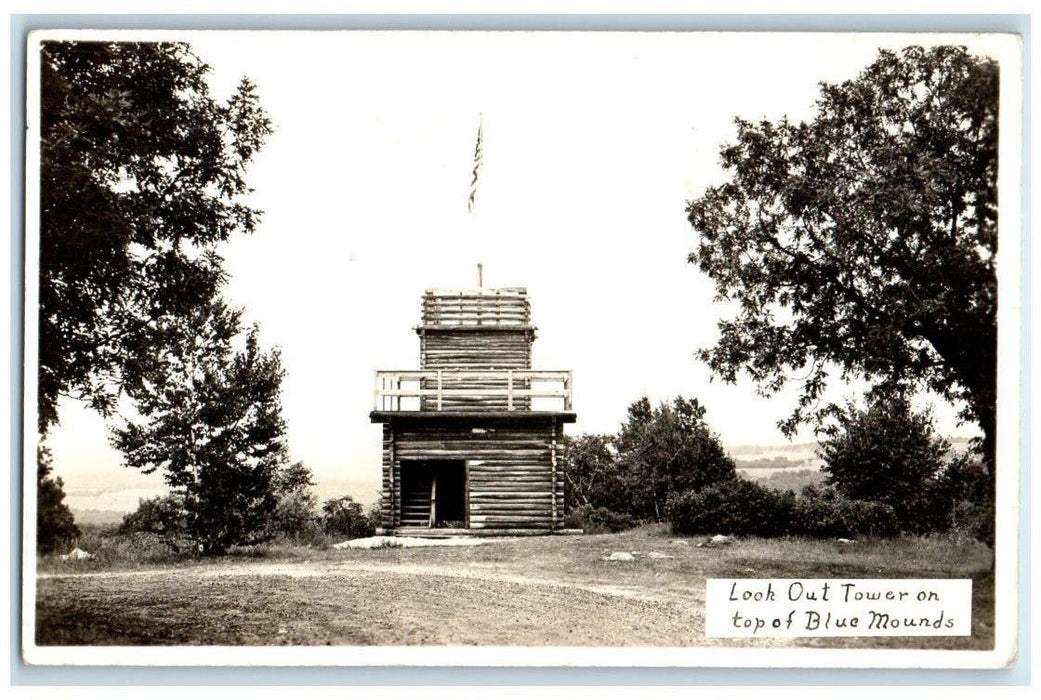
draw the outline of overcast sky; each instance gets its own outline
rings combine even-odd
[[[775,423],[792,411],[794,392],[764,401],[750,382],[723,386],[693,356],[696,349],[712,343],[722,309],[712,303],[712,284],[685,260],[696,238],[685,218],[684,203],[726,176],[718,166],[718,147],[734,137],[733,119],[810,118],[820,82],[850,79],[874,60],[879,46],[899,47],[912,43],[949,43],[951,37],[766,34],[417,33],[214,33],[186,35],[199,56],[213,67],[212,89],[224,99],[243,75],[252,78],[276,129],[249,172],[254,204],[265,211],[260,229],[227,245],[228,296],[260,325],[262,343],[280,346],[287,375],[282,388],[290,451],[314,471],[323,499],[346,491],[363,501],[373,501],[380,478],[380,428],[371,424],[373,370],[417,368],[420,298],[425,288],[473,286],[477,261],[483,262],[485,286],[527,286],[539,335],[533,350],[534,369],[573,369],[578,422],[568,432],[614,432],[629,403],[647,393],[655,402],[679,394],[698,397],[708,408],[707,420],[727,445],[784,443]],[[140,498],[163,491],[162,480],[121,466],[119,454],[108,446],[102,420],[68,401],[49,441],[73,508],[131,509]],[[483,113],[484,154],[474,215],[466,211],[477,123]],[[940,409],[940,429],[962,435],[975,434]]]

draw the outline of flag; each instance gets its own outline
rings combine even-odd
[[[479,125],[476,142],[472,175],[471,188],[467,202],[467,208],[468,212],[472,213],[475,202],[479,171],[482,161],[483,119],[482,115]]]

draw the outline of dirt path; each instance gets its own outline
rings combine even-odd
[[[190,569],[156,569],[132,571],[110,571],[61,574],[43,573],[38,575],[37,580],[89,578],[107,579],[127,577],[159,578],[179,574],[200,577],[245,576],[284,576],[292,578],[307,578],[339,576],[356,572],[410,576],[463,579],[509,583],[525,586],[545,586],[579,590],[605,595],[654,602],[665,602],[668,597],[632,586],[586,584],[550,578],[526,576],[498,571],[499,567],[486,564],[470,564],[466,569],[458,566],[382,563],[374,564],[355,562],[251,562],[247,563],[224,564]]]
[[[151,570],[39,575],[37,596],[38,644],[312,644],[563,645],[644,645],[683,646],[707,644],[703,636],[702,600],[680,600],[637,586],[574,582],[553,577],[523,575],[486,562],[444,564],[387,562],[323,561],[315,562],[249,562]]]

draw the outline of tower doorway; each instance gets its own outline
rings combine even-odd
[[[428,527],[432,528],[467,527],[466,468],[464,460],[401,460],[401,503],[400,522],[402,527]]]

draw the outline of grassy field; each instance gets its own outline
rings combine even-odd
[[[652,526],[618,534],[490,540],[481,546],[361,550],[272,547],[247,550],[217,559],[183,558],[159,565],[113,555],[95,561],[61,562],[52,558],[41,560],[37,580],[37,644],[53,644],[404,645],[427,644],[563,645],[768,646],[955,648],[983,649],[993,647],[993,573],[991,550],[974,540],[950,538],[905,538],[894,540],[862,540],[848,545],[832,541],[743,539],[719,548],[679,544],[663,528]],[[973,578],[973,636],[724,641],[704,636],[704,580],[711,577],[799,577],[902,578],[969,577]],[[637,552],[635,561],[603,561],[613,551]],[[650,550],[672,558],[649,558]]]

